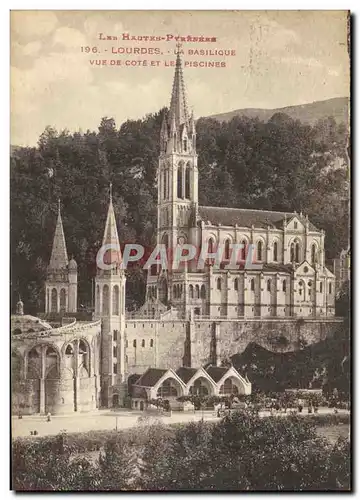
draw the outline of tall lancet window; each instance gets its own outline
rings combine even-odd
[[[173,136],[173,149],[176,153],[176,133],[174,133]]]
[[[115,315],[119,315],[119,286],[117,285],[115,285],[113,289],[113,297],[112,314]]]
[[[108,285],[104,285],[103,288],[103,298],[102,313],[105,315],[109,314],[109,289]]]
[[[189,162],[186,166],[185,175],[185,198],[190,199],[190,166]]]
[[[186,152],[187,150],[187,138],[185,137],[183,141],[183,151]]]
[[[51,294],[51,312],[57,312],[57,290],[54,288],[53,287]]]
[[[182,197],[183,199],[183,164],[181,161],[178,166],[177,173],[177,197],[181,199]]]
[[[293,262],[294,262],[295,258],[295,247],[294,243],[291,243],[290,250],[290,261]]]
[[[163,198],[165,201],[167,193],[166,186],[167,180],[166,171],[164,171],[163,174],[162,179],[163,177]]]
[[[276,262],[278,259],[278,244],[275,240],[273,247],[273,260]]]
[[[316,250],[316,246],[314,243],[311,247],[311,263],[314,265],[317,261]]]

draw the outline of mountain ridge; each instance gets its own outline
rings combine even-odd
[[[212,118],[221,121],[227,122],[237,116],[245,116],[251,118],[258,118],[262,121],[267,121],[276,113],[284,113],[288,115],[293,119],[297,119],[306,124],[314,125],[318,120],[332,116],[337,123],[349,124],[349,103],[350,99],[347,97],[338,97],[330,99],[297,105],[271,109],[261,108],[244,108],[222,113],[215,114],[207,116],[206,118]]]

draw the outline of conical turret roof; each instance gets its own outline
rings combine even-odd
[[[112,199],[112,186],[110,183],[110,197],[108,210],[104,233],[102,244],[104,248],[104,263],[108,265],[114,263],[121,264],[121,252],[114,209]]]
[[[60,201],[59,199],[58,213],[57,220],[54,237],[50,262],[48,268],[51,269],[65,269],[68,265],[68,258],[65,239],[62,220],[61,216]]]

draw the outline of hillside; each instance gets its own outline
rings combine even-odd
[[[209,118],[214,118],[220,121],[229,121],[236,116],[246,116],[250,118],[258,118],[262,121],[267,121],[276,113],[285,113],[294,119],[297,119],[304,123],[314,125],[320,119],[326,118],[330,116],[334,118],[337,123],[348,123],[349,101],[348,97],[341,97],[306,104],[274,109],[262,109],[250,108],[240,109],[220,114],[209,116]]]

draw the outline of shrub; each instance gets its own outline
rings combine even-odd
[[[157,490],[170,491],[177,490],[290,491],[349,490],[351,485],[350,474],[350,449],[348,440],[341,439],[334,445],[316,434],[316,424],[327,425],[349,422],[349,415],[292,415],[287,418],[268,417],[260,418],[255,414],[243,411],[232,413],[216,423],[202,422],[169,426],[158,424],[141,426],[128,431],[115,433],[107,432],[85,433],[92,436],[91,446],[99,445],[101,437],[104,448],[95,464],[83,458],[69,459],[74,448],[84,448],[84,437],[61,435],[49,438],[16,440],[13,447],[14,486],[16,490],[57,490],[61,491],[82,490]]]

